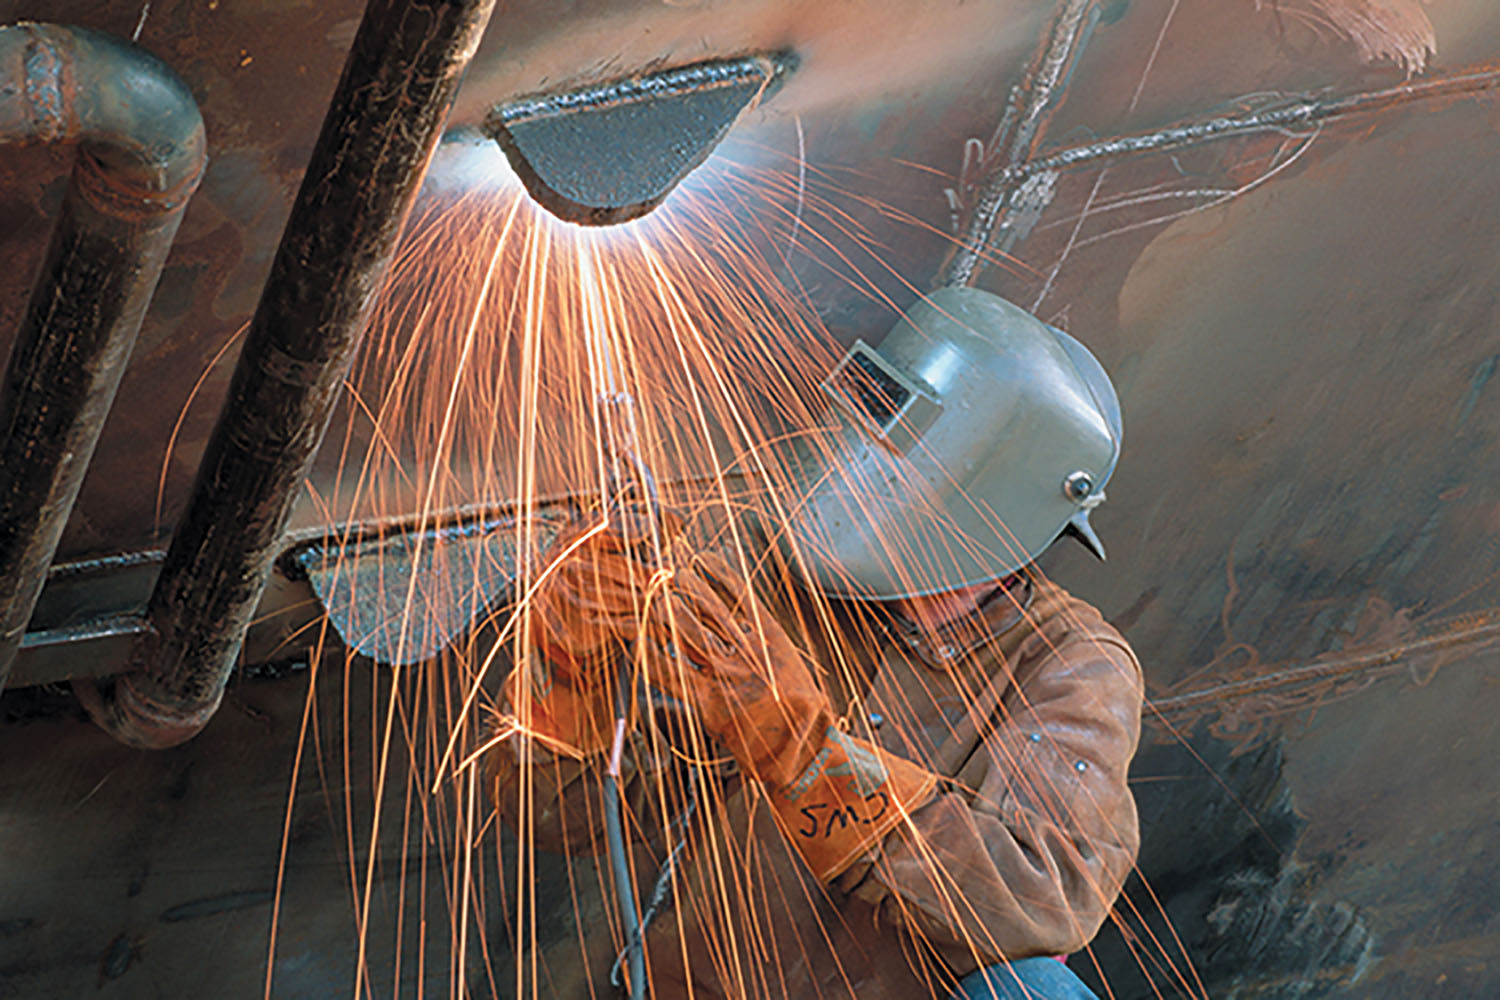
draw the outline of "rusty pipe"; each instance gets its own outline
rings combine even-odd
[[[271,570],[290,510],[323,434],[379,290],[398,234],[425,172],[458,85],[492,11],[494,0],[369,0],[293,207],[231,382],[228,396],[202,459],[191,497],[175,533],[147,608],[147,628],[133,646],[127,673],[107,682],[77,681],[74,688],[96,722],[123,742],[148,749],[176,745],[198,733],[217,709]]]
[[[191,93],[167,66],[140,47],[98,32],[59,25],[24,23],[0,28],[0,144],[77,143],[77,158],[39,275],[13,345],[0,398],[0,686],[3,690],[187,202],[199,183],[206,161],[203,122]]]

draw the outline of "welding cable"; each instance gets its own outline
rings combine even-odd
[[[648,905],[641,915],[636,935],[627,941],[626,947],[620,951],[611,970],[610,984],[619,989],[623,984],[620,978],[621,970],[628,957],[638,952],[643,955],[645,934],[666,903],[668,892],[673,886],[677,863],[688,842],[687,823],[696,810],[698,800],[696,780],[689,774],[689,802],[668,827],[681,831],[658,873]]]
[[[613,743],[605,777],[605,816],[610,862],[627,944],[625,950],[629,958],[630,985],[627,994],[630,1000],[646,1000],[644,954],[637,909],[638,899],[630,871],[623,833],[622,810],[619,792],[619,782],[627,715],[627,691],[632,684],[631,659],[624,656],[617,687],[617,714]]]
[[[629,867],[624,837],[619,783],[628,710],[635,697],[634,655],[621,656],[617,687],[615,731],[605,778],[606,836],[626,944],[623,954],[628,960],[630,985],[627,994],[630,1000],[647,999],[642,925],[638,911],[639,900]],[[627,392],[611,391],[596,394],[595,405],[600,426],[606,430],[609,461],[606,471],[606,516],[622,516],[628,487],[621,482],[621,465],[629,466],[647,509],[654,561],[659,569],[664,561],[664,539],[660,500],[654,475],[636,449],[634,400]],[[620,985],[612,970],[612,984]],[[617,420],[611,420],[609,410],[614,410]],[[601,353],[607,354],[607,345],[601,345]]]
[[[610,973],[610,984],[618,989],[624,987],[621,977],[622,967],[629,966],[630,984],[627,996],[632,1000],[645,1000],[644,935],[663,908],[674,883],[677,863],[689,840],[688,825],[698,806],[699,794],[696,777],[688,774],[688,802],[667,826],[676,839],[658,873],[646,908],[637,916],[639,901],[629,867],[624,836],[619,784],[627,717],[625,692],[632,686],[631,656],[622,659],[614,737],[605,776],[606,830],[611,868],[619,899],[626,943],[617,956]]]

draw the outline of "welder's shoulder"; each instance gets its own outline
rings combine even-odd
[[[1041,656],[1053,655],[1072,660],[1083,658],[1108,660],[1116,665],[1127,679],[1140,684],[1141,668],[1136,653],[1120,632],[1092,605],[1048,580],[1037,584],[1036,596],[1028,615],[1035,633],[1023,646],[1022,655]]]

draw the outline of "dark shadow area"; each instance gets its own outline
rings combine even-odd
[[[1227,742],[1199,737],[1193,741],[1143,747],[1133,767],[1144,835],[1140,861],[1112,920],[1092,948],[1109,981],[1108,992],[1083,955],[1070,962],[1099,994],[1123,1000],[1184,996],[1232,1000],[1293,1000],[1345,996],[1371,964],[1375,945],[1359,913],[1345,903],[1318,898],[1319,866],[1298,862],[1294,849],[1304,826],[1284,777],[1281,742],[1267,742],[1236,758]]]

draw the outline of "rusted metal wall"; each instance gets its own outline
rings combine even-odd
[[[1492,540],[1500,488],[1500,399],[1494,394],[1500,273],[1489,249],[1500,179],[1487,166],[1500,151],[1493,101],[1394,112],[1359,130],[1333,130],[1283,173],[1231,203],[1175,222],[1085,245],[1112,224],[1086,225],[1041,314],[1067,308],[1069,326],[1096,346],[1119,381],[1127,425],[1125,454],[1099,522],[1116,559],[1102,571],[1063,551],[1052,569],[1098,601],[1144,653],[1161,716],[1147,724],[1159,739],[1135,768],[1147,836],[1144,881],[1191,904],[1168,907],[1217,996],[1473,997],[1495,992],[1493,893],[1499,873],[1488,846],[1499,784],[1479,762],[1500,750],[1500,726],[1483,706],[1500,681],[1495,656],[1500,554]],[[1433,5],[1441,65],[1494,60],[1500,20],[1477,5]],[[1185,4],[1176,47],[1162,46],[1162,105],[1182,49],[1219,27]],[[1149,996],[1143,976],[1115,949],[1112,981],[1124,996]],[[1071,227],[1029,245],[1026,258],[1047,273]],[[1257,89],[1253,80],[1227,80],[1200,96],[1210,100]],[[1079,96],[1099,93],[1086,72],[1109,72],[1105,51],[1074,85]],[[1237,871],[1253,891],[1226,889]],[[1150,895],[1138,884],[1131,895],[1149,909]],[[1189,157],[1178,164],[1191,174],[1205,163]]]
[[[1496,320],[1500,129],[1490,101],[1403,109],[1359,126],[1330,129],[1299,156],[1283,135],[1152,160],[1070,177],[1015,263],[984,282],[1089,343],[1118,380],[1126,418],[1126,452],[1096,522],[1113,555],[1103,568],[1065,547],[1047,568],[1118,622],[1141,652],[1157,707],[1136,773],[1146,835],[1140,883],[1129,890],[1144,912],[1166,910],[1212,997],[1477,997],[1499,992],[1493,839],[1500,729],[1488,707],[1498,682],[1492,641],[1500,614],[1500,474]],[[0,878],[0,987],[21,996],[177,996],[196,987],[238,996],[259,989],[294,747],[302,736],[305,676],[240,683],[201,740],[155,758],[119,748],[67,713],[0,731],[8,767],[0,793],[7,874]],[[65,543],[72,556],[153,545],[158,464],[195,382],[249,314],[358,12],[356,3],[103,3],[0,4],[0,17],[41,16],[132,34],[144,11],[141,39],[189,81],[209,120],[212,168],[188,215]],[[461,117],[535,81],[630,64],[647,53],[633,23],[679,32],[667,51],[696,56],[801,31],[810,57],[827,45],[833,70],[795,100],[810,161],[853,168],[839,182],[946,229],[945,182],[907,164],[956,171],[965,137],[984,133],[1036,31],[1041,3],[952,4],[890,3],[851,50],[900,51],[911,22],[942,24],[909,51],[919,68],[953,47],[943,70],[880,78],[839,47],[844,4],[755,4],[756,18],[715,5],[636,4],[514,5],[501,12],[460,103]],[[1385,85],[1400,78],[1276,20],[1246,0],[1110,2],[1049,134],[1053,141],[1144,127],[1260,92]],[[338,678],[318,701],[324,770],[304,761],[286,878],[277,995],[318,996],[349,983],[353,941],[341,802],[367,808],[366,758],[342,775],[341,727],[368,732],[371,714],[361,694],[345,716]],[[58,155],[33,151],[0,162],[0,331],[14,328],[64,175]],[[1500,59],[1500,13],[1484,0],[1434,0],[1439,68]],[[227,380],[227,358],[213,368],[183,421],[167,474],[162,526],[170,525]],[[943,237],[868,210],[896,269],[919,285],[939,266]],[[846,339],[886,329],[892,315],[852,288],[824,279],[812,283],[828,324]],[[1121,938],[1106,931],[1097,952],[1119,997],[1154,995]],[[794,121],[769,111],[743,139],[795,151]],[[447,983],[446,942],[430,954],[429,988]],[[1275,176],[1230,202],[1203,206],[1275,167]],[[1158,915],[1159,954],[1187,968]],[[1154,988],[1173,996],[1173,974],[1147,962]],[[394,976],[390,951],[369,958]],[[898,306],[913,293],[890,281]]]

